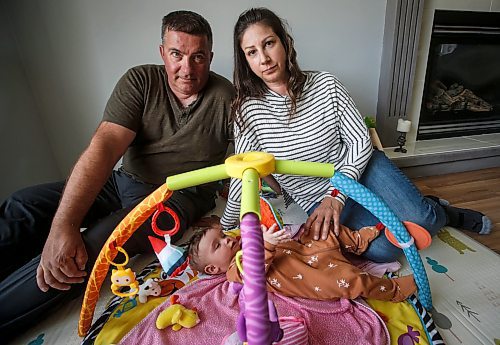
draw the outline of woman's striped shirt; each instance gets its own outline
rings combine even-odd
[[[250,151],[262,151],[270,153],[280,160],[300,160],[327,163],[333,163],[336,170],[358,180],[371,157],[372,147],[368,130],[350,95],[338,79],[328,72],[305,72],[307,77],[303,90],[297,101],[297,112],[290,120],[289,111],[290,98],[270,90],[260,99],[251,98],[242,104],[241,113],[245,125],[243,131],[235,124],[235,154]],[[273,174],[283,190],[306,211],[332,192],[333,188],[327,178]],[[241,180],[232,178],[228,201],[221,223],[226,228],[234,227],[238,224],[240,206]],[[345,196],[340,194],[336,198],[345,203]]]

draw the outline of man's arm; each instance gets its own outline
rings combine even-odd
[[[60,203],[52,223],[50,231],[41,256],[40,264],[37,270],[37,281],[39,288],[43,291],[47,291],[50,287],[61,290],[68,290],[71,284],[83,282],[86,273],[84,269],[88,258],[80,231],[80,226],[85,215],[88,211],[100,191],[109,177],[115,165],[131,143],[135,137],[135,132],[116,124],[108,122],[101,122],[89,145],[77,161],[66,184]]]

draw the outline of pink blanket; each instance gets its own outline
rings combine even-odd
[[[188,308],[197,307],[201,322],[193,328],[174,331],[170,328],[158,330],[155,325],[157,316],[169,305],[168,301],[156,308],[122,339],[120,344],[124,345],[147,344],[205,344],[216,345],[220,344],[226,336],[235,332],[235,322],[238,312],[237,296],[233,292],[223,275],[197,281],[176,292],[179,297],[179,302]],[[308,330],[309,344],[322,345],[345,344],[390,344],[390,337],[386,327],[373,311],[360,303],[343,299],[336,301],[318,301],[272,295],[279,317],[290,316],[304,318]]]

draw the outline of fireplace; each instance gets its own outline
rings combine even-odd
[[[418,140],[500,132],[500,13],[486,12],[452,11],[436,10],[435,13],[431,39],[417,135]]]

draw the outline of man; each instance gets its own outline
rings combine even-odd
[[[231,135],[229,121],[230,107],[234,91],[230,81],[210,71],[212,56],[212,33],[208,22],[200,15],[187,11],[175,11],[163,17],[160,53],[165,65],[145,65],[132,68],[118,82],[106,106],[102,120],[88,146],[76,163],[66,184],[59,182],[32,187],[16,192],[0,206],[0,257],[3,264],[0,273],[0,333],[5,340],[40,319],[49,308],[61,304],[62,300],[82,294],[85,280],[103,244],[120,221],[135,205],[165,182],[167,176],[222,163]],[[182,231],[214,206],[215,190],[212,184],[176,191],[166,204],[179,214]],[[147,236],[152,234],[149,224],[144,224],[124,246],[129,255],[152,251]],[[123,163],[119,170],[112,169],[123,155]]]

